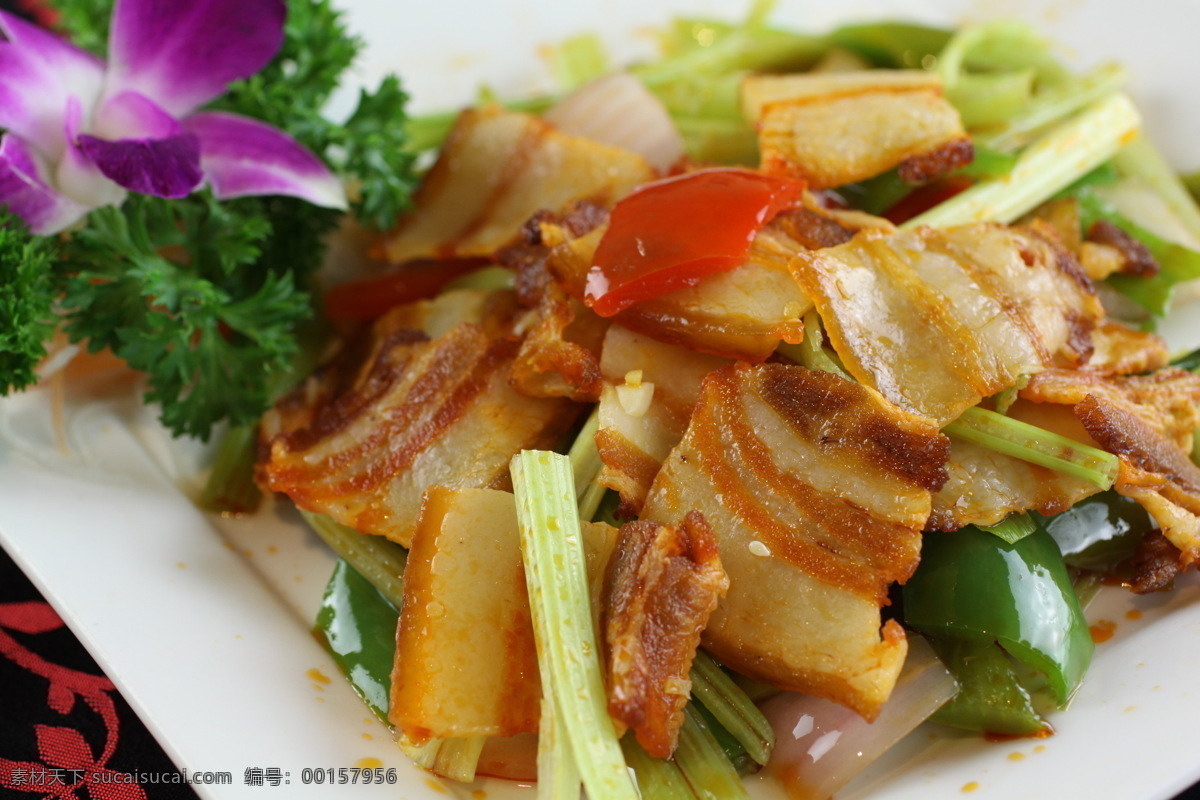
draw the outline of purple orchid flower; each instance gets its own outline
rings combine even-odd
[[[0,12],[0,142],[0,202],[25,221],[36,234],[51,234],[72,225],[93,208],[122,202],[128,190],[168,198],[184,197],[206,181],[219,199],[258,194],[287,194],[324,206],[346,208],[343,186],[317,157],[285,133],[258,121],[228,113],[195,111],[224,92],[231,82],[253,75],[268,63],[282,44],[286,10],[283,0],[116,0],[106,63],[10,13]]]

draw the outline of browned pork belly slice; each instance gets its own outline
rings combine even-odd
[[[404,217],[380,244],[380,255],[395,264],[421,258],[488,256],[514,239],[527,219],[540,209],[557,209],[571,201],[587,199],[609,204],[655,175],[643,158],[625,150],[562,133],[538,117],[490,108],[463,111],[446,141],[438,159],[425,178],[414,199],[415,212]]]
[[[959,438],[951,438],[951,452],[947,466],[948,481],[933,496],[933,507],[927,530],[954,531],[968,524],[989,526],[999,523],[1011,514],[1032,510],[1049,515],[1064,511],[1083,499],[1101,490],[1092,482],[1006,455]],[[1049,431],[1082,441],[1088,437],[1069,407],[1034,403],[1019,399],[1006,411],[1007,415]]]
[[[730,584],[721,565],[714,535],[701,514],[690,511],[677,527],[641,520],[623,525],[609,571],[604,606],[604,626],[609,668],[608,709],[611,716],[635,732],[637,739],[650,755],[666,759],[673,753],[691,689],[689,673],[705,624]]]
[[[744,115],[757,125],[763,170],[804,178],[815,189],[834,187],[863,180],[896,167],[904,179],[916,182],[928,180],[971,162],[975,153],[955,107],[944,98],[939,78],[935,74],[910,71],[867,70],[852,72],[792,75],[758,75],[747,78],[742,85]]]
[[[543,211],[533,216],[522,229],[522,241],[498,252],[497,259],[514,272],[517,295],[521,304],[533,311],[525,321],[524,335],[512,372],[513,385],[524,394],[540,397],[567,397],[580,402],[597,402],[602,386],[599,360],[600,346],[609,322],[590,312],[579,299],[568,294],[547,268],[550,249],[542,240],[540,222],[552,219],[576,236],[585,234],[607,220],[607,211],[593,202],[572,203],[556,215]]]
[[[945,424],[979,401],[1015,384],[1019,377],[1057,363],[1078,364],[1090,355],[1090,332],[1104,313],[1091,285],[1069,253],[1036,230],[981,223],[946,229],[921,228],[888,234],[865,230],[845,245],[800,254],[792,263],[800,283],[816,304],[834,348],[854,378],[875,389],[902,408]]]
[[[282,401],[264,417],[259,480],[269,490],[285,493],[301,508],[325,514],[364,533],[380,534],[408,547],[417,518],[422,491],[431,486],[508,488],[508,459],[521,449],[553,446],[578,416],[579,406],[567,400],[525,397],[510,387],[508,376],[516,346],[510,338],[489,336],[480,324],[464,321],[433,340],[412,329],[394,326],[392,317],[410,313],[405,306],[380,318],[362,344],[348,349]]]
[[[701,383],[707,374],[727,364],[728,360],[656,341],[618,325],[609,328],[603,344],[601,363],[604,385],[599,404],[599,426],[595,440],[604,467],[599,478],[601,484],[619,492],[626,509],[638,512],[662,463],[686,431],[692,410],[700,395]]]
[[[1087,434],[1089,442],[1121,457],[1121,469],[1114,489],[1140,503],[1157,521],[1166,537],[1180,552],[1180,563],[1185,566],[1200,559],[1200,469],[1189,458],[1193,437],[1200,419],[1200,377],[1178,369],[1165,369],[1145,376],[1107,376],[1087,371],[1054,369],[1035,375],[1020,396],[1037,402],[1063,404],[1071,407]]]
[[[1151,332],[1135,330],[1118,322],[1105,319],[1092,332],[1093,352],[1086,365],[1089,370],[1115,374],[1131,374],[1151,372],[1167,366],[1170,360],[1170,353],[1165,341],[1159,336]]]
[[[441,486],[426,490],[404,575],[404,600],[396,632],[397,645],[391,685],[389,720],[413,743],[428,739],[512,735],[538,731],[541,691],[536,649],[521,552],[515,503],[512,493],[483,489],[452,490]],[[604,592],[604,577],[616,540],[616,529],[600,523],[583,523],[582,530],[592,594],[597,600]]]
[[[881,612],[891,583],[908,579],[917,564],[922,530],[931,509],[930,494],[943,484],[949,443],[932,422],[896,408],[870,389],[833,375],[782,364],[736,365],[709,374],[685,436],[665,462],[648,496],[642,518],[668,523],[692,509],[701,512],[714,530],[730,586],[703,635],[704,646],[725,664],[758,679],[844,704],[870,720],[888,696],[907,653],[903,630],[892,620],[881,627]]]

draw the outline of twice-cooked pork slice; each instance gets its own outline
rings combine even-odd
[[[540,209],[557,209],[571,201],[587,199],[610,204],[655,174],[643,158],[625,150],[563,133],[537,117],[492,108],[463,111],[414,199],[415,211],[401,220],[382,242],[380,255],[395,264],[418,258],[488,256],[514,239],[527,219]]]
[[[496,490],[432,487],[425,492],[404,575],[404,600],[396,632],[396,651],[391,688],[389,719],[413,743],[435,738],[490,736],[506,737],[537,730],[540,717],[541,684],[519,539],[515,500],[511,493]],[[616,530],[601,523],[585,523],[581,530],[595,600],[603,591],[605,572],[616,541]]]
[[[1200,560],[1200,470],[1189,457],[1195,430],[1200,422],[1200,377],[1178,369],[1166,369],[1145,376],[1106,376],[1088,371],[1050,370],[1033,377],[1020,396],[1037,402],[1063,404],[1070,406],[1093,444],[1119,456],[1122,464],[1114,489],[1140,503],[1160,525],[1165,536],[1179,550],[1182,567]]]
[[[1090,354],[1090,331],[1104,313],[1092,287],[1071,255],[1039,231],[982,223],[946,229],[919,228],[889,234],[864,230],[846,245],[799,254],[792,263],[800,283],[815,302],[834,348],[852,375],[903,408],[944,425],[981,400],[1015,384],[1021,375],[1035,373],[1055,363],[1078,364]]]
[[[597,402],[602,386],[599,360],[600,346],[610,321],[590,312],[580,300],[568,294],[548,269],[549,247],[542,242],[540,221],[551,217],[578,237],[604,222],[608,214],[604,209],[591,203],[583,202],[570,205],[556,217],[542,211],[530,219],[522,229],[523,241],[497,253],[498,260],[514,272],[517,295],[522,305],[532,310],[524,323],[524,335],[511,375],[515,387],[525,395],[540,397],[566,397],[581,402]]]
[[[1032,510],[1047,515],[1060,513],[1087,497],[1100,491],[1099,487],[1089,481],[1012,457],[959,438],[951,438],[950,458],[946,466],[949,480],[933,496],[933,507],[927,530],[953,531],[970,524],[988,526],[997,524],[1011,514]],[[1006,412],[1007,416],[1080,441],[1088,438],[1078,420],[1068,407],[1017,400]]]
[[[754,75],[743,81],[743,113],[757,126],[763,170],[805,179],[815,189],[834,187],[866,179],[897,167],[902,178],[914,182],[926,181],[971,162],[975,153],[955,107],[943,97],[940,79],[934,74],[915,71],[868,70],[856,72],[786,75]]]
[[[635,732],[638,742],[652,755],[666,759],[673,753],[691,689],[689,671],[706,622],[728,588],[728,579],[722,568],[714,535],[701,514],[689,512],[678,527],[640,520],[622,526],[611,566],[604,603],[605,635],[609,667],[608,708],[610,715]]]
[[[302,509],[323,513],[361,532],[382,535],[408,547],[424,490],[437,484],[457,488],[508,488],[508,460],[521,449],[553,446],[577,417],[580,407],[568,400],[525,397],[510,387],[508,376],[516,345],[510,338],[492,338],[477,324],[461,323],[434,340],[406,328],[386,336],[390,314],[375,325],[366,345],[350,349],[279,403],[286,413],[269,412],[264,421],[265,453],[259,464],[260,482],[270,490],[285,493]]]
[[[673,450],[652,486],[641,517],[669,524],[691,509],[701,512],[714,530],[730,586],[703,635],[704,647],[725,664],[760,680],[842,703],[870,720],[888,696],[906,655],[904,632],[893,620],[880,627],[889,585],[908,579],[918,562],[922,530],[931,510],[931,493],[943,485],[949,442],[931,421],[906,413],[866,387],[833,375],[782,364],[737,364],[709,374],[683,441]]]
[[[1167,366],[1170,361],[1170,353],[1165,341],[1155,333],[1137,330],[1112,320],[1104,319],[1092,332],[1093,351],[1085,366],[1091,370],[1114,374],[1133,374],[1151,372]]]
[[[609,329],[604,341],[600,366],[605,381],[599,405],[599,426],[595,439],[603,467],[598,483],[620,492],[622,501],[629,510],[638,512],[662,463],[684,435],[694,406],[700,395],[702,381],[707,374],[727,364],[728,360],[656,341],[614,323]]]

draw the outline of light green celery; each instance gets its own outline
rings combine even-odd
[[[402,734],[396,740],[397,746],[419,769],[432,770],[435,764],[444,740],[440,739],[431,739],[420,745],[414,744]]]
[[[877,67],[892,68],[922,69],[944,48],[953,35],[946,30],[919,25],[895,22],[843,25],[829,34],[830,43],[860,55]]]
[[[510,467],[516,499],[522,552],[544,697],[563,724],[564,732],[590,800],[624,800],[637,796],[607,710],[606,695],[590,603],[590,596],[571,461],[567,456],[544,451],[523,451],[512,459]]]
[[[913,228],[921,225],[948,226],[981,221],[1011,222],[1112,157],[1138,130],[1141,118],[1132,103],[1124,94],[1116,93],[1096,102],[1050,129],[1021,153],[1009,176],[982,181],[930,210],[904,223],[901,228]]]
[[[1011,545],[1037,530],[1037,526],[1033,519],[1026,513],[1017,513],[1010,516],[993,526],[978,526],[983,530],[996,536]]]
[[[1023,146],[1041,130],[1090,104],[1122,88],[1127,80],[1127,71],[1118,64],[1105,64],[1094,69],[1075,80],[1037,92],[1028,106],[997,129],[980,132],[973,139],[977,146],[1004,152],[1012,152]]]
[[[677,80],[692,81],[697,75],[716,76],[736,71],[756,71],[806,68],[822,56],[827,48],[826,39],[756,25],[732,26],[711,23],[706,26],[701,38],[693,46],[677,48],[674,54],[630,70],[651,89]]]
[[[474,781],[478,761],[487,737],[470,737],[466,738],[453,738],[442,740],[441,746],[438,750],[431,770],[437,774],[457,782],[468,783]]]
[[[1152,142],[1144,136],[1139,136],[1115,154],[1114,161],[1117,170],[1124,176],[1138,178],[1159,194],[1192,236],[1200,240],[1200,208],[1183,181]]]
[[[538,737],[537,764],[537,800],[554,800],[579,797],[582,781],[563,722],[555,704],[548,696],[542,700]]]
[[[262,493],[254,481],[254,466],[258,427],[254,425],[230,427],[218,445],[210,474],[199,500],[202,509],[221,514],[242,514],[254,511],[261,502]]]
[[[1071,74],[1051,52],[1047,41],[1030,24],[1009,20],[1001,20],[979,25],[965,27],[956,32],[937,57],[935,68],[948,88],[969,70],[979,74],[1033,70],[1038,83],[1044,85],[1070,80]]]
[[[571,464],[574,483],[576,487],[579,515],[582,520],[589,521],[594,518],[606,491],[597,481],[604,465],[600,457],[595,441],[595,437],[599,423],[599,406],[595,406],[571,447],[568,454]]]
[[[633,733],[629,732],[621,739],[621,746],[627,763],[634,771],[641,796],[647,800],[694,800],[695,796],[676,764],[670,760],[659,759],[648,754],[637,741]]]
[[[783,355],[811,370],[833,373],[844,378],[850,378],[845,370],[823,346],[823,330],[820,318],[817,311],[813,310],[804,315],[804,337],[802,342],[796,345],[784,343],[780,344],[777,349]]]
[[[301,515],[309,525],[331,549],[377,589],[398,609],[403,606],[403,575],[408,551],[381,536],[362,534],[322,514],[301,510]]]
[[[748,795],[738,774],[702,718],[691,706],[685,708],[685,717],[680,732],[674,760],[690,785],[694,795],[702,800],[748,800]]]
[[[1104,489],[1111,488],[1117,477],[1120,462],[1117,456],[1040,428],[982,408],[976,407],[965,410],[959,418],[944,427],[945,433],[976,443],[998,452],[1087,480]]]
[[[699,162],[732,165],[757,165],[759,158],[757,135],[751,125],[741,119],[717,119],[676,117],[674,122],[683,139],[688,156]]]
[[[996,413],[1006,414],[1009,409],[1012,405],[1019,397],[1019,392],[1027,386],[1030,380],[1030,375],[1026,373],[1021,373],[1014,384],[996,394],[993,399]]]
[[[741,107],[741,83],[747,72],[739,71],[712,77],[704,76],[694,79],[682,79],[654,86],[652,91],[673,117],[691,117],[707,119],[726,119],[744,122]]]
[[[765,765],[775,744],[775,734],[770,724],[750,698],[742,690],[706,652],[698,650],[691,668],[692,693],[724,728],[744,747],[748,755],[760,765]]]
[[[952,84],[945,87],[945,96],[956,109],[964,125],[969,129],[1002,124],[1021,113],[1029,104],[1033,95],[1035,72],[1031,69],[1017,71],[960,75]]]
[[[546,49],[550,70],[561,90],[570,91],[606,74],[610,69],[609,59],[602,43],[595,33],[585,33],[574,36]]]

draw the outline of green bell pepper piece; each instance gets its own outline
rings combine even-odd
[[[383,722],[387,721],[398,611],[382,594],[346,562],[339,559],[327,585],[317,617],[316,632],[326,645],[343,673],[366,704]]]
[[[998,643],[1017,660],[1045,674],[1049,687],[1059,702],[1065,702],[1081,682],[1095,647],[1055,539],[1041,529],[1012,544],[971,526],[956,532],[926,534],[919,568],[903,589],[903,612],[908,626],[934,637]]]
[[[1139,542],[1154,526],[1149,514],[1137,503],[1110,490],[1086,499],[1060,514],[1048,517],[1032,514],[1058,545],[1068,566],[1086,570],[1110,571],[1131,555]]]
[[[929,640],[939,658],[959,683],[959,693],[930,717],[932,721],[968,730],[993,734],[1026,736],[1036,734],[1048,727],[1035,710],[1029,692],[1023,687],[1007,655],[996,644],[956,639]]]

